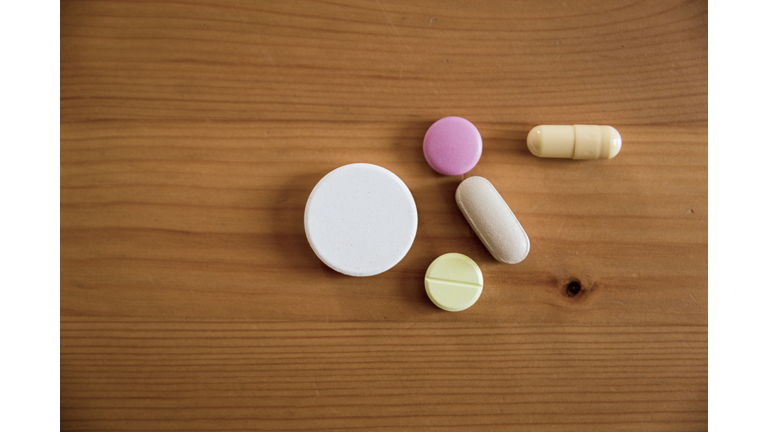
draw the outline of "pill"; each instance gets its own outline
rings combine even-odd
[[[620,151],[622,144],[621,136],[616,129],[610,126],[580,125],[542,125],[532,128],[527,137],[527,147],[536,156],[550,158],[595,159],[609,159],[615,157]]]
[[[424,136],[423,149],[426,160],[433,169],[444,175],[461,175],[471,170],[479,161],[482,151],[482,140],[479,132],[473,124],[464,118],[452,116],[443,118],[432,124]]]
[[[495,259],[504,263],[515,264],[524,260],[529,252],[530,246],[529,238],[512,211],[493,185],[485,178],[477,176],[467,178],[461,182],[456,191],[455,197],[458,206],[473,230]]]
[[[472,306],[481,295],[483,284],[482,272],[478,266],[471,258],[459,253],[447,253],[434,260],[427,270],[425,277],[425,286],[428,296],[436,306],[447,311],[455,312],[464,310]]]
[[[305,233],[312,249],[319,259],[329,267],[341,273],[352,276],[372,276],[390,269],[402,260],[411,247],[417,231],[417,211],[414,199],[405,183],[393,173],[382,167],[370,164],[357,163],[340,167],[327,174],[319,181],[310,194],[305,209],[304,217]]]

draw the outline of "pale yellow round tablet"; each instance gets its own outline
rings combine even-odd
[[[453,312],[462,311],[472,306],[481,295],[483,284],[482,272],[476,263],[465,255],[457,253],[447,253],[434,260],[427,270],[425,277],[425,287],[429,297],[435,305],[444,310]]]

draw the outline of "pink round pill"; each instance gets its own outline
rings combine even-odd
[[[424,136],[423,148],[426,160],[432,168],[444,175],[461,175],[471,170],[479,161],[482,151],[482,140],[479,132],[473,124],[464,118],[452,116],[443,118],[432,124]]]

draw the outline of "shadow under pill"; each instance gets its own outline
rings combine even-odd
[[[292,177],[273,191],[271,219],[270,223],[271,227],[266,235],[268,243],[273,252],[279,259],[280,264],[288,269],[294,270],[298,268],[317,268],[326,267],[313,252],[306,237],[304,226],[304,213],[307,200],[314,187],[327,172],[319,170],[315,173],[305,174]]]
[[[429,127],[440,118],[435,118],[428,120],[414,121],[407,124],[397,130],[394,135],[392,143],[393,154],[396,159],[404,177],[423,176],[428,176],[432,178],[446,177],[432,169],[425,159],[423,147],[424,137]],[[406,178],[402,179],[408,184]]]

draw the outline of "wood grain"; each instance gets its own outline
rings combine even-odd
[[[61,430],[154,430],[207,431],[262,430],[692,431],[707,430],[707,2],[425,2],[417,1],[239,2],[63,1],[61,9]],[[310,250],[303,229],[303,209],[312,187],[329,170],[353,162],[375,163],[396,172],[411,189],[419,211],[418,235],[409,254],[389,272],[369,278],[346,277],[325,267]],[[533,242],[529,258],[514,267],[496,262],[471,230],[452,199],[461,177],[440,176],[425,162],[420,144],[430,123],[449,114],[471,119],[484,137],[483,157],[470,174],[488,178],[510,205]],[[537,124],[613,124],[624,136],[622,154],[609,161],[544,160],[531,156],[524,143],[528,130]],[[483,271],[486,286],[477,304],[462,313],[443,312],[430,303],[422,283],[429,262],[446,252],[461,252],[475,259]],[[582,291],[570,296],[565,286],[578,278]]]

